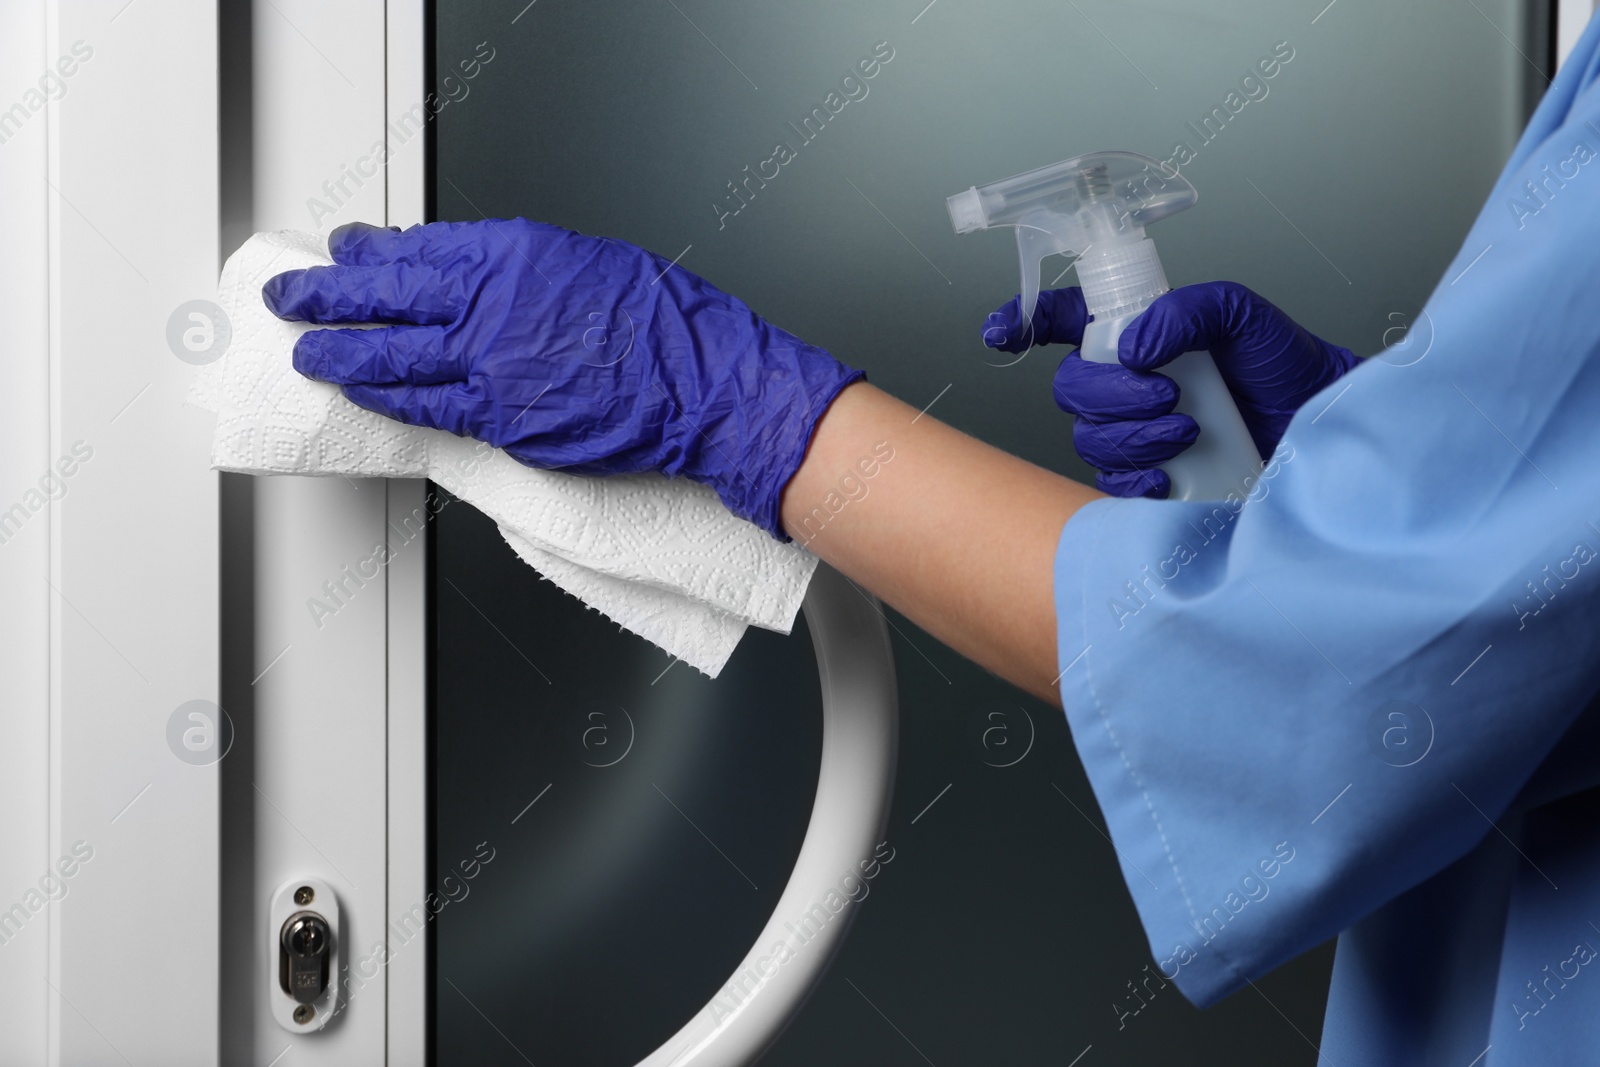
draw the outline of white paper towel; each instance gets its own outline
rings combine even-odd
[[[222,359],[201,368],[189,400],[219,417],[211,451],[213,468],[259,474],[427,477],[491,517],[518,556],[564,590],[712,677],[717,675],[749,623],[788,634],[818,559],[793,544],[779,544],[758,527],[729,513],[710,488],[653,474],[594,478],[530,469],[497,449],[441,431],[405,425],[350,404],[335,385],[310,381],[292,369],[293,342],[312,326],[282,321],[268,311],[260,295],[265,280],[282,271],[330,263],[323,238],[286,230],[252,237],[223,266],[218,300],[231,325],[232,339]]]

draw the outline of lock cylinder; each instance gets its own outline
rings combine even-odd
[[[280,961],[279,978],[281,988],[299,1004],[310,1005],[320,998],[327,988],[332,932],[327,922],[319,913],[304,911],[292,915],[283,925],[280,936]]]

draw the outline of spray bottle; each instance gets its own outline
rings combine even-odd
[[[1145,226],[1194,205],[1199,195],[1191,183],[1153,158],[1130,152],[1112,151],[1086,154],[948,197],[948,209],[957,234],[1006,225],[1016,229],[1022,276],[1020,299],[1023,321],[1030,324],[1039,293],[1041,261],[1050,254],[1077,254],[1076,269],[1091,321],[1084,330],[1080,355],[1096,362],[1116,363],[1118,339],[1126,325],[1169,288],[1153,242],[1144,235]],[[1161,369],[1181,388],[1176,410],[1191,415],[1202,429],[1196,443],[1163,466],[1172,481],[1171,499],[1222,500],[1232,493],[1243,498],[1261,468],[1261,457],[1209,353],[1191,351]]]

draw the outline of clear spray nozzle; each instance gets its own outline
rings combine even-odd
[[[1193,205],[1199,196],[1193,185],[1158,160],[1133,152],[1107,151],[1083,155],[949,196],[947,205],[957,234],[1007,225],[1016,229],[1022,279],[1020,298],[1024,323],[1030,321],[1039,294],[1041,261],[1051,254],[1076,254],[1079,278],[1090,313],[1100,317],[1167,292],[1166,280],[1153,246],[1144,235],[1145,226]]]

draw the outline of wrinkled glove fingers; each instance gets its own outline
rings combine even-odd
[[[448,349],[443,326],[395,326],[370,329],[336,329],[311,331],[301,336],[294,346],[293,363],[296,370],[313,379],[342,385],[363,384],[399,384],[429,385],[466,381],[470,365],[465,355]]]
[[[1054,377],[1053,392],[1058,406],[1068,413],[1096,421],[1155,418],[1172,412],[1181,392],[1175,382],[1165,375],[1132,371],[1120,365],[1092,362],[1073,352],[1063,359]]]
[[[336,264],[344,266],[378,266],[403,260],[416,260],[426,240],[421,226],[414,226],[407,230],[370,224],[363,222],[352,222],[337,227],[328,235],[328,251]]]
[[[457,382],[438,385],[391,384],[385,385],[348,385],[343,387],[344,396],[357,406],[408,424],[442,430],[462,436],[469,436],[473,428],[481,422],[484,403],[478,392],[466,383]]]
[[[431,325],[452,323],[467,305],[463,274],[442,272],[401,262],[375,266],[319,266],[281,273],[268,280],[262,289],[264,302],[279,318],[323,324],[382,323]]]
[[[404,229],[355,222],[342,225],[331,232],[328,239],[330,254],[336,264],[352,266],[375,266],[404,261],[415,265],[442,268],[459,268],[465,251],[472,258],[481,258],[482,248],[473,242],[460,240],[462,231],[473,227],[489,229],[493,242],[503,243],[529,257],[542,250],[552,241],[572,233],[561,228],[525,220],[503,220],[485,219],[481,223],[437,222],[414,225]]]
[[[1119,339],[1119,361],[1133,369],[1151,371],[1190,351],[1211,350],[1226,378],[1230,354],[1285,351],[1294,343],[1298,327],[1274,305],[1240,284],[1229,282],[1209,282],[1183,287],[1161,296],[1129,324]]]
[[[1021,353],[1033,346],[1057,343],[1080,345],[1088,315],[1080,288],[1072,287],[1041,292],[1030,322],[1022,318],[1019,295],[988,316],[982,334],[983,342],[987,347],[1010,353]]]
[[[1074,425],[1074,447],[1084,460],[1101,471],[1130,471],[1149,470],[1173,458],[1194,443],[1201,429],[1189,415],[1175,413],[1152,419],[1097,422],[1079,418]]]
[[[1230,335],[1229,296],[1221,286],[1202,284],[1171,291],[1158,298],[1128,325],[1118,339],[1118,360],[1131,369],[1149,371],[1168,363],[1187,352],[1210,349],[1224,342]]]

